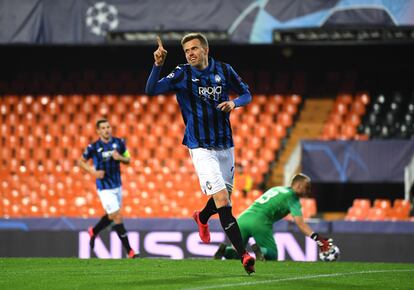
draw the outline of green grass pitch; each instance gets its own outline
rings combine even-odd
[[[131,259],[107,260],[97,259],[83,260],[75,258],[0,258],[0,289],[153,289],[279,289],[376,289],[414,289],[414,264],[368,263],[335,262],[329,263],[318,262],[314,263],[306,262],[256,262],[256,272],[249,277],[245,272],[239,261],[222,261],[202,259],[173,260],[163,259]]]

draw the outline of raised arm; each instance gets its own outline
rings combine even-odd
[[[171,90],[169,80],[165,78],[159,80],[162,67],[165,61],[168,52],[164,48],[161,39],[157,36],[158,49],[154,51],[154,64],[152,68],[151,72],[147,81],[145,91],[147,95],[152,96],[165,93]]]
[[[162,66],[164,63],[167,55],[167,51],[164,49],[162,41],[160,37],[158,35],[157,37],[157,41],[158,47],[156,51],[154,51],[154,57],[155,65],[158,66]]]

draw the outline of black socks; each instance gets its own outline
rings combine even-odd
[[[97,223],[93,229],[93,232],[95,236],[99,234],[99,232],[106,228],[106,227],[113,221],[109,220],[107,213],[106,215],[102,216],[98,223]]]
[[[121,224],[120,224],[115,224],[113,227],[113,228],[117,233],[124,247],[128,254],[131,250],[126,230],[122,222]]]
[[[240,257],[245,253],[245,247],[244,247],[239,227],[237,221],[232,214],[232,207],[227,206],[216,209],[219,215],[219,216],[221,224],[227,236],[233,245],[237,252]]]
[[[217,213],[217,210],[213,197],[210,197],[205,207],[199,214],[199,219],[202,224],[206,224],[211,216]]]

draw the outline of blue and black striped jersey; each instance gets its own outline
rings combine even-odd
[[[83,158],[87,160],[92,159],[94,166],[96,170],[103,170],[105,174],[103,179],[96,179],[96,185],[98,190],[109,189],[120,187],[122,185],[120,167],[120,161],[116,160],[112,158],[112,153],[116,150],[122,155],[127,151],[126,146],[124,140],[116,137],[112,137],[108,143],[105,143],[100,139],[93,143],[88,145],[83,154]]]
[[[231,113],[225,113],[216,107],[221,103],[229,100],[229,90],[239,94],[239,98],[233,100],[237,107],[248,104],[251,100],[251,95],[247,86],[236,73],[230,65],[217,61],[210,57],[208,67],[201,71],[187,64],[179,65],[167,76],[159,80],[161,66],[153,66],[152,70],[146,85],[146,94],[151,95],[162,94],[171,91],[176,92],[177,100],[181,110],[183,119],[186,126],[183,144],[190,148],[212,148],[221,149],[233,147],[232,131],[229,117]]]

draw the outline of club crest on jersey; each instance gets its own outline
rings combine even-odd
[[[175,75],[173,72],[168,75],[167,74],[167,78],[173,78]]]
[[[217,74],[216,73],[215,78],[216,83],[221,83],[221,77]]]
[[[102,155],[103,161],[108,161],[111,157],[114,151],[105,151],[101,153],[103,154]]]

